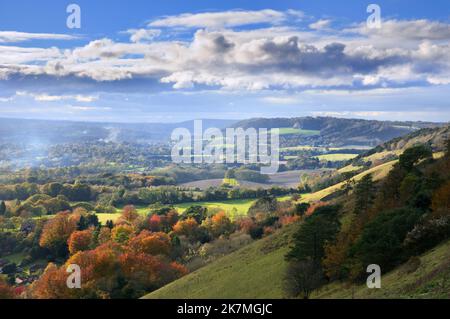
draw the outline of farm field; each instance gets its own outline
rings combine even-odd
[[[252,204],[256,200],[252,199],[244,199],[240,200],[232,200],[212,202],[201,202],[176,204],[174,207],[180,213],[184,212],[188,208],[191,206],[196,205],[207,207],[209,209],[221,209],[225,211],[231,218],[236,218],[240,216],[244,216],[247,214],[248,210]]]
[[[289,127],[285,127],[283,128],[279,128],[279,134],[282,135],[304,135],[309,136],[320,135],[320,130],[310,130],[298,129]]]
[[[316,156],[315,157],[322,161],[345,161],[350,160],[358,156],[358,154],[351,154],[338,153],[334,154],[327,154]]]

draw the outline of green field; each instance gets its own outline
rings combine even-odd
[[[233,178],[224,178],[223,180],[223,184],[224,184],[232,186],[239,186],[239,184],[238,180],[237,180]]]
[[[345,161],[350,160],[358,156],[358,154],[351,154],[337,153],[335,154],[327,154],[316,156],[315,157],[322,161],[332,161],[330,162],[337,161]]]
[[[240,216],[244,216],[247,214],[248,210],[252,204],[256,200],[252,199],[244,199],[240,200],[231,200],[212,202],[193,202],[178,204],[174,205],[175,209],[180,213],[184,212],[188,207],[195,205],[203,206],[212,209],[219,208],[224,210],[231,218],[235,218]]]
[[[309,130],[299,129],[288,127],[284,127],[286,128],[279,128],[279,135],[304,135],[309,136],[320,135],[320,130]]]

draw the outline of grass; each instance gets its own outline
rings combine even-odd
[[[239,182],[236,179],[232,178],[224,178],[223,180],[223,184],[226,184],[232,186],[239,186]]]
[[[10,255],[3,257],[5,259],[12,263],[19,264],[20,264],[22,260],[26,257],[26,254],[22,252],[20,253],[18,253]]]
[[[320,130],[309,130],[299,129],[288,127],[284,127],[286,128],[279,128],[279,135],[304,135],[309,136],[320,135]]]
[[[365,171],[351,178],[357,181],[363,177],[368,174],[372,174],[374,181],[379,180],[385,177],[389,172],[397,161],[396,160],[380,165]],[[345,183],[346,181],[339,183],[314,193],[305,194],[301,196],[301,202],[310,202],[319,201],[325,197],[339,190]]]
[[[144,297],[146,299],[182,299],[223,298],[227,299],[246,298],[258,299],[267,298],[283,298],[282,282],[286,263],[284,257],[288,251],[290,239],[295,228],[290,225],[270,236],[252,243],[203,267],[198,270],[179,279]]]
[[[334,154],[327,154],[316,156],[315,157],[319,159],[321,161],[332,161],[330,162],[339,161],[345,161],[350,160],[358,156],[358,154],[351,154],[338,153]]]
[[[351,172],[356,171],[364,167],[362,166],[355,166],[351,164],[352,165],[348,165],[338,170],[338,172],[342,174],[343,173]]]
[[[324,287],[313,294],[312,298],[335,298],[339,299],[352,298],[374,298],[378,299],[387,298],[450,298],[450,240],[423,254],[420,258],[420,266],[414,271],[407,273],[407,267],[405,264],[386,274],[382,273],[380,289],[368,289],[365,284],[350,287],[339,282],[335,282]]]
[[[225,211],[231,218],[235,218],[241,216],[246,216],[248,210],[255,200],[253,199],[242,199],[240,200],[231,200],[211,202],[193,202],[178,204],[174,205],[175,209],[177,209],[179,213],[181,213],[191,206],[195,205],[202,206],[206,207],[210,209],[215,209],[219,208]]]

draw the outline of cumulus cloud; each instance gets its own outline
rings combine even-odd
[[[303,14],[296,11],[261,10],[257,11],[230,11],[181,15],[161,18],[150,23],[151,27],[183,27],[200,28],[192,30],[192,40],[156,39],[161,31],[154,29],[128,29],[132,42],[117,42],[106,38],[94,40],[83,46],[70,49],[48,48],[25,48],[14,46],[0,46],[0,79],[7,79],[14,75],[88,78],[95,81],[106,82],[145,78],[171,85],[175,89],[190,89],[198,86],[228,90],[299,89],[321,89],[352,90],[364,87],[370,88],[401,87],[421,85],[437,85],[450,83],[450,25],[426,20],[401,21],[397,20],[384,21],[381,29],[366,29],[365,25],[359,25],[343,30],[332,30],[329,20],[317,20],[307,31],[281,24],[290,17],[300,18]],[[234,31],[233,26],[245,25],[265,22],[273,24],[265,28],[247,28]],[[314,31],[328,26],[326,36]],[[45,96],[39,98],[48,100],[55,97]]]
[[[139,42],[152,40],[157,37],[161,34],[161,30],[157,29],[130,29],[125,32],[125,33],[130,34],[130,41],[133,42]]]
[[[32,40],[71,40],[78,38],[75,36],[62,34],[44,33],[30,33],[14,31],[0,31],[0,43],[10,43],[27,41]]]

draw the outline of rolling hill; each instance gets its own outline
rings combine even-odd
[[[248,298],[252,299],[267,298],[286,298],[283,289],[283,280],[287,263],[284,257],[290,248],[292,237],[298,224],[293,224],[279,230],[270,236],[254,242],[203,267],[145,296],[150,299],[167,298],[195,299],[206,298],[231,298],[235,299]],[[335,298],[339,299],[352,298],[450,298],[450,241],[446,240],[439,245],[416,257],[396,267],[388,273],[382,275],[382,289],[368,289],[365,284],[351,286],[337,281],[325,285],[313,293],[312,298]],[[448,127],[422,131],[409,136],[402,140],[391,141],[386,145],[407,145],[412,146],[418,143],[437,140],[442,141],[448,137]],[[371,168],[352,178],[358,180],[370,172],[375,180],[383,179],[398,160],[393,160]],[[309,202],[320,200],[339,190],[343,183],[339,183],[323,190],[302,196],[301,200]],[[434,157],[440,157],[443,153],[435,152]],[[390,151],[400,150],[401,147],[388,150]],[[435,145],[434,150],[438,150],[441,146]]]

